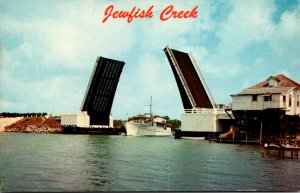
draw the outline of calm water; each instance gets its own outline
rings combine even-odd
[[[176,140],[172,138],[137,137],[115,136],[35,134],[7,133],[0,133],[0,192],[13,191],[130,191],[228,191],[246,190],[273,191],[300,191],[300,159],[278,159],[276,155],[262,157],[257,146],[249,145],[238,145],[209,143],[203,140]]]

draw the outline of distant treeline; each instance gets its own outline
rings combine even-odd
[[[182,127],[181,126],[181,121],[176,119],[170,119],[170,117],[168,116],[162,116],[163,119],[167,120],[167,123],[170,124],[171,124],[171,128],[174,129]],[[158,116],[154,116],[154,118],[156,117],[160,117]]]
[[[1,114],[0,112],[0,117],[34,117],[45,116],[48,114],[44,112],[43,113],[39,112],[40,113],[18,113],[2,112]]]

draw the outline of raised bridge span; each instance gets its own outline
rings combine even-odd
[[[98,57],[91,76],[81,107],[81,111],[86,111],[90,118],[90,125],[109,125],[109,118],[113,102],[114,97],[117,87],[122,70],[126,62],[111,59],[102,57]]]
[[[181,135],[191,137],[214,137],[215,135],[223,132],[229,130],[231,118],[225,111],[226,105],[217,105],[214,100],[211,94],[203,76],[192,54],[190,53],[186,53],[166,47],[164,50],[175,78],[180,94],[184,110],[181,114]]]

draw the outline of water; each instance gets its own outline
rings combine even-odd
[[[203,140],[176,140],[171,137],[167,138],[116,136],[82,135],[40,134],[0,133],[0,192],[33,191],[142,191],[247,191],[251,190],[262,191],[300,191],[300,159],[279,159],[275,156],[261,156],[258,145],[240,145],[209,143]]]

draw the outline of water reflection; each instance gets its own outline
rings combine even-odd
[[[89,189],[92,190],[99,190],[97,191],[107,190],[106,186],[110,184],[112,179],[111,174],[111,167],[110,163],[111,157],[110,140],[111,140],[109,136],[90,135],[88,139],[89,140],[89,144],[86,148],[87,156],[83,159],[85,159],[85,164],[87,168],[86,171],[88,176],[89,184]]]

